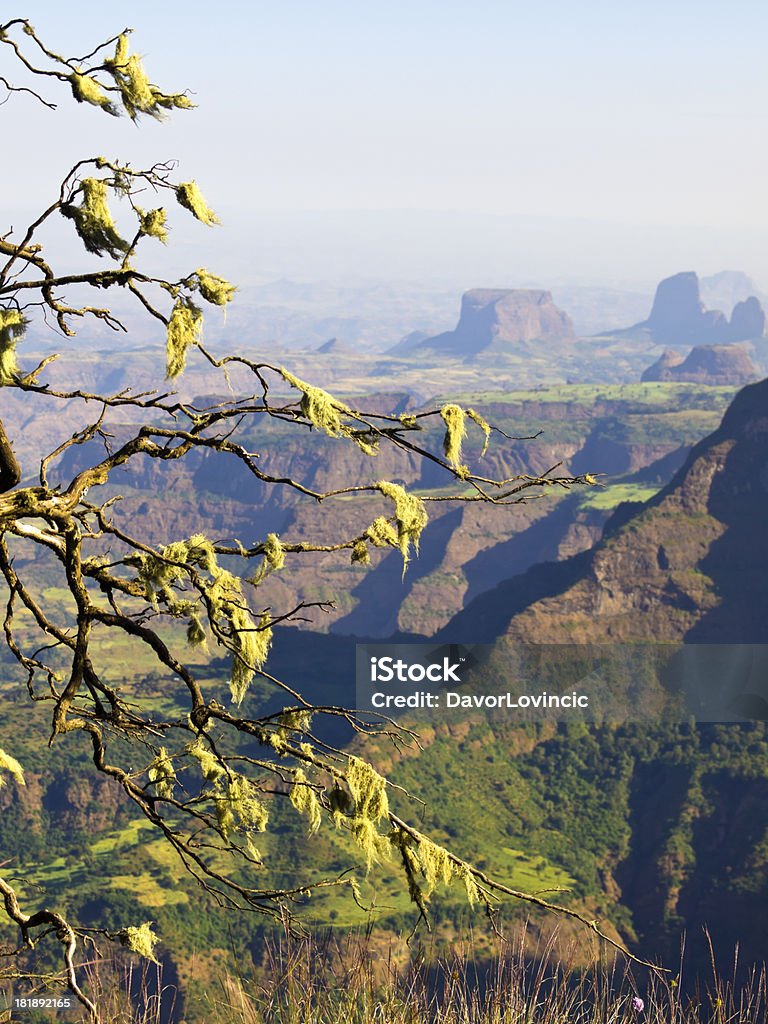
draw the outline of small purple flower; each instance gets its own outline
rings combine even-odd
[[[644,1011],[645,1005],[643,999],[638,996],[634,996],[632,1000],[632,1007],[635,1012],[639,1014]]]

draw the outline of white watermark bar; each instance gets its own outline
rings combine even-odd
[[[506,638],[494,644],[358,644],[356,652],[356,693],[358,710],[391,718],[414,717],[422,721],[451,721],[479,713],[508,720],[578,720],[595,722],[660,721],[730,722],[768,720],[768,645],[726,644],[581,644],[531,645],[515,643]]]

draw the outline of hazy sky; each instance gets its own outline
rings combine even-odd
[[[19,208],[43,199],[54,176],[87,151],[142,161],[175,156],[183,178],[196,177],[227,223],[219,244],[241,253],[246,230],[256,235],[254,254],[265,271],[392,273],[455,276],[504,272],[518,278],[542,275],[655,279],[679,269],[744,269],[768,285],[768,207],[764,198],[768,168],[765,42],[768,28],[768,6],[758,1],[659,0],[438,3],[432,0],[390,1],[386,4],[332,0],[170,5],[133,0],[128,19],[153,80],[167,89],[190,88],[200,108],[163,124],[116,122],[61,98],[60,112],[52,115],[20,96],[0,108],[6,154],[0,173],[5,207],[11,190]],[[115,5],[80,2],[74,5],[34,1],[22,7],[54,49],[81,52],[124,26]],[[19,138],[9,162],[9,138]]]

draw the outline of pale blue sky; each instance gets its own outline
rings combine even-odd
[[[180,160],[182,177],[195,177],[232,226],[232,246],[241,245],[233,212],[253,215],[267,246],[281,211],[385,211],[379,222],[403,225],[386,257],[396,270],[398,245],[420,253],[413,269],[405,252],[402,264],[409,274],[436,259],[442,273],[451,270],[443,249],[429,249],[417,216],[409,239],[408,211],[445,211],[447,225],[480,215],[456,242],[456,274],[470,273],[467,251],[482,252],[488,216],[518,215],[600,222],[601,251],[586,227],[551,241],[552,273],[594,276],[615,265],[617,277],[660,276],[675,269],[713,270],[735,265],[768,282],[768,208],[764,199],[768,162],[765,50],[768,8],[763,2],[677,2],[491,2],[448,4],[428,0],[379,4],[341,0],[167,5],[133,0],[128,17],[103,3],[80,3],[66,7],[46,1],[26,4],[25,12],[55,48],[82,50],[129,22],[136,30],[133,41],[158,85],[194,90],[200,109],[163,125],[116,123],[62,99],[59,115],[48,115],[20,97],[0,108],[5,133],[22,133],[24,158],[0,171],[21,206],[43,195],[52,175],[88,150],[143,161],[171,156]],[[305,252],[317,240],[297,229],[295,252],[273,266],[285,273],[299,250],[321,271],[324,255]],[[350,250],[354,233],[352,213],[340,218],[339,244]],[[547,272],[546,254],[527,269],[533,277]],[[362,272],[378,272],[361,257],[350,260]],[[328,264],[335,267],[334,241],[329,240]],[[524,257],[517,255],[516,271],[525,275]],[[647,242],[659,230],[666,242]],[[667,266],[673,254],[684,266]]]

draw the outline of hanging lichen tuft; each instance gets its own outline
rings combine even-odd
[[[148,775],[150,782],[154,783],[157,794],[160,798],[170,799],[173,795],[173,790],[178,781],[171,760],[164,747],[160,747],[158,755],[149,766]]]
[[[466,436],[465,415],[463,409],[455,404],[447,404],[440,409],[440,414],[446,427],[443,443],[443,450],[447,460],[454,469],[459,470],[461,466],[462,443]]]
[[[447,850],[427,839],[422,837],[416,847],[416,858],[425,880],[424,897],[428,898],[439,883],[448,884],[454,875],[453,866]]]
[[[222,307],[226,306],[233,299],[236,287],[224,279],[201,268],[195,272],[200,294],[209,303]]]
[[[207,204],[195,180],[176,186],[176,197],[179,204],[192,213],[196,219],[210,226],[220,223],[217,217]]]
[[[167,324],[167,336],[166,351],[167,359],[166,376],[171,379],[178,377],[185,367],[187,353],[189,348],[199,342],[202,331],[203,316],[201,311],[186,297],[182,296],[176,301]]]
[[[484,444],[480,456],[484,456],[487,450],[490,437],[491,429],[490,424],[478,413],[473,409],[470,408],[466,410],[466,415],[484,432]]]
[[[350,754],[346,772],[346,781],[355,804],[349,827],[365,855],[368,869],[376,862],[389,854],[389,841],[378,832],[377,823],[388,815],[389,809],[386,787],[386,780],[368,763]]]
[[[104,67],[112,76],[120,92],[124,110],[135,121],[141,113],[158,119],[162,118],[167,110],[175,108],[188,109],[195,105],[185,94],[166,94],[150,82],[139,55],[129,55],[127,34],[123,33],[118,38],[114,57],[104,62]]]
[[[243,828],[247,831],[265,832],[269,817],[268,810],[258,797],[256,787],[242,775],[233,774],[225,785],[221,781],[217,786],[213,799],[217,823],[224,836],[228,837],[231,831],[236,828]]]
[[[107,202],[108,190],[107,180],[96,178],[85,178],[79,183],[83,201],[79,206],[69,203],[63,203],[60,208],[62,215],[74,221],[76,231],[88,252],[101,256],[106,253],[115,260],[129,249],[128,244],[118,233]]]
[[[379,491],[394,502],[397,533],[397,543],[403,558],[403,576],[409,560],[409,550],[411,543],[418,553],[420,536],[428,521],[428,517],[424,503],[420,498],[407,492],[399,485],[386,481],[380,481],[372,485]],[[369,529],[367,534],[376,543],[371,533],[378,520]]]
[[[127,927],[118,932],[118,937],[122,944],[132,951],[156,964],[160,964],[154,954],[154,950],[159,940],[157,935],[152,930],[152,922],[145,922],[139,927]]]
[[[302,393],[302,397],[300,405],[301,412],[314,427],[323,431],[329,436],[335,437],[344,434],[344,425],[340,414],[351,412],[348,407],[324,390],[309,384],[296,377],[283,367],[280,371],[287,383]]]
[[[208,782],[215,782],[225,774],[225,770],[218,758],[204,743],[202,737],[198,735],[194,741],[186,746],[186,752],[198,761],[202,775]]]
[[[380,548],[389,546],[398,547],[400,543],[397,531],[388,520],[383,517],[377,517],[371,525],[366,531],[365,536],[375,547]]]
[[[73,95],[77,102],[90,104],[101,108],[114,117],[120,113],[110,99],[104,92],[100,84],[92,76],[75,71],[68,76]]]
[[[459,878],[463,881],[468,901],[471,907],[475,905],[480,898],[480,890],[468,864],[463,863],[455,872]]]
[[[280,715],[278,720],[280,724],[287,732],[296,733],[308,733],[311,727],[312,719],[313,715],[311,710],[303,708],[290,708],[284,710]],[[308,752],[311,753],[311,747]]]
[[[355,815],[365,817],[377,823],[390,812],[386,790],[386,780],[369,763],[350,754],[346,771],[346,780],[351,794],[355,801]]]
[[[24,333],[27,322],[20,310],[9,308],[0,308],[0,386],[11,383],[18,373],[18,366],[16,358],[16,343]]]
[[[367,545],[364,539],[358,539],[354,544],[352,549],[351,560],[352,564],[370,565],[371,561]]]
[[[167,242],[168,234],[166,227],[166,212],[164,208],[158,208],[147,211],[146,212],[137,207],[136,211],[139,217],[140,229],[143,235],[156,238],[164,244]]]
[[[230,687],[233,702],[240,706],[256,671],[260,670],[266,662],[272,641],[272,631],[268,612],[262,613],[258,627],[254,623],[249,611],[244,605],[229,601],[224,608],[224,614],[229,618],[231,625],[231,636],[235,652],[233,660]]]
[[[279,535],[270,532],[267,536],[263,546],[263,552],[264,558],[262,563],[257,571],[252,578],[251,582],[255,584],[259,583],[268,575],[272,572],[282,569],[285,563],[285,548],[279,539]]]
[[[158,599],[162,598],[168,611],[173,614],[189,614],[189,602],[178,600],[173,590],[174,584],[188,576],[185,567],[198,568],[213,575],[219,571],[212,543],[202,534],[195,534],[187,540],[176,541],[162,548],[157,556],[150,553],[140,556],[137,581],[142,584],[146,599],[152,603],[153,607],[158,608]]]
[[[5,780],[3,779],[2,772],[7,772],[12,775],[20,786],[24,786],[25,782],[23,769],[21,765],[17,760],[0,748],[0,787],[5,786]]]
[[[323,389],[310,384],[296,377],[282,366],[280,372],[286,382],[302,393],[300,408],[301,414],[315,427],[331,437],[345,437],[353,441],[363,453],[369,456],[377,456],[379,449],[379,438],[373,428],[355,429],[342,418],[346,415],[357,418],[348,406]]]
[[[289,795],[292,805],[301,813],[306,815],[308,819],[308,834],[311,835],[317,832],[322,824],[321,807],[317,794],[314,789],[309,783],[305,772],[300,768],[295,768],[293,774],[293,782]]]

